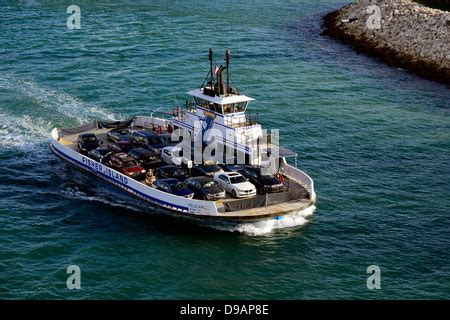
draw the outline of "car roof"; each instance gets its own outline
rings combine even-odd
[[[218,173],[218,175],[226,175],[228,177],[232,177],[243,176],[240,173],[236,172],[221,172],[223,173]]]
[[[261,167],[253,165],[246,165],[242,167],[244,168],[242,169],[245,169],[255,171],[260,171],[261,169]]]
[[[164,166],[159,167],[156,169],[171,169],[175,168],[178,169],[180,168],[175,165],[166,165]]]
[[[134,148],[130,150],[130,152],[134,152],[139,154],[141,155],[152,154],[156,153],[151,150],[143,148]]]
[[[162,133],[160,134],[159,135],[159,136],[168,138],[170,140],[172,136],[173,133]]]
[[[97,136],[93,133],[85,133],[78,135],[83,138],[90,137],[95,137]]]
[[[201,164],[195,164],[194,167],[203,168],[223,168],[217,164],[207,164],[209,165]]]
[[[215,181],[212,178],[203,176],[198,176],[200,177],[192,177],[187,179],[191,180],[195,180],[203,183],[204,182]]]
[[[230,171],[236,170],[240,170],[244,168],[245,168],[245,166],[241,164],[225,164],[221,166],[227,170],[232,170]]]
[[[165,179],[159,179],[155,181],[165,182],[164,183],[172,184],[180,182],[181,181],[175,178],[167,178]]]
[[[129,154],[123,153],[118,153],[113,156],[115,156],[121,160],[124,161],[135,160],[131,157],[127,155]]]
[[[178,151],[182,150],[182,148],[175,146],[166,146],[168,147],[164,147],[163,150],[174,151]]]
[[[144,130],[140,131],[135,131],[135,133],[140,134],[146,137],[150,137],[157,136],[157,133],[152,131]]]
[[[121,145],[128,145],[132,144],[128,141],[127,141],[122,140],[118,141],[112,144],[116,144],[120,146]]]

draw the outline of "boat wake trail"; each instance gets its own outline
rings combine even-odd
[[[59,118],[63,117],[77,120],[78,124],[88,121],[92,119],[114,120],[116,119],[115,115],[99,106],[83,102],[79,99],[66,93],[58,91],[54,89],[44,87],[31,80],[20,79],[13,76],[0,76],[0,89],[10,90],[30,99],[38,104],[49,118],[53,118],[55,114],[59,115]]]
[[[51,122],[36,118],[32,118],[26,115],[21,117],[10,116],[10,115],[0,113],[0,135],[3,139],[0,139],[0,147],[3,148],[29,149],[40,145],[47,140],[50,133],[51,126]]]
[[[108,199],[107,194],[99,194],[96,190],[95,194],[90,195],[89,193],[81,190],[76,185],[72,187],[67,187],[62,190],[62,195],[70,199],[77,200],[81,200],[99,203],[105,204],[112,207],[121,208],[132,211],[137,212],[141,212],[140,210],[134,207],[129,205],[124,201],[122,201],[116,198],[112,199]]]
[[[311,216],[317,208],[313,205],[305,209],[296,213],[290,214],[279,219],[272,219],[258,222],[250,223],[245,223],[237,225],[229,226],[212,226],[214,228],[225,231],[235,232],[239,232],[247,235],[256,236],[264,235],[269,234],[278,229],[283,229],[297,227],[307,224],[309,221],[307,218]]]
[[[95,118],[109,120],[115,120],[116,116],[110,112],[98,106],[86,103],[66,93],[43,87],[32,80],[26,80],[18,78],[12,75],[3,75],[0,75],[0,91],[6,100],[0,102],[0,133],[3,137],[0,141],[0,147],[5,148],[16,148],[20,149],[41,146],[43,142],[48,140],[51,129],[55,126],[65,122],[70,126],[84,123]],[[9,93],[13,96],[18,95],[21,102],[13,106],[8,99]]]

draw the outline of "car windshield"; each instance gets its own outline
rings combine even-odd
[[[204,183],[203,183],[202,187],[205,189],[208,189],[218,186],[217,182],[215,181],[208,181]]]
[[[235,177],[230,177],[230,181],[232,184],[246,182],[246,179],[242,176],[233,176]]]
[[[97,142],[97,138],[95,137],[86,137],[82,139],[82,142],[85,143],[92,143]]]
[[[123,151],[126,152],[127,152],[133,147],[129,144],[117,144],[118,149]]]
[[[164,142],[164,141],[161,137],[157,136],[149,138],[148,139],[150,145],[163,144]]]
[[[137,162],[133,160],[130,160],[123,162],[123,166],[124,168],[128,168],[137,166]]]
[[[128,135],[129,133],[129,131],[125,129],[121,130],[116,131],[116,134],[121,135]]]
[[[187,187],[183,184],[185,183],[179,182],[176,183],[172,185],[171,186],[172,190],[180,190],[185,188]]]
[[[106,149],[99,149],[98,152],[103,156],[111,152],[110,150]]]
[[[209,165],[211,166],[206,166],[204,167],[204,171],[209,173],[214,172],[220,171],[222,169],[218,166],[214,165]]]
[[[181,170],[177,168],[174,168],[170,170],[169,169],[169,173],[173,175],[184,175],[184,172]]]

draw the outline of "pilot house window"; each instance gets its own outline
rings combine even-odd
[[[194,97],[196,104],[201,107],[212,111],[221,114],[228,114],[241,112],[245,112],[248,102],[244,102],[234,103],[222,105],[215,103],[196,97]]]
[[[224,110],[224,114],[228,114],[233,113],[243,112],[246,110],[247,102],[239,102],[241,103],[236,103],[223,105]]]

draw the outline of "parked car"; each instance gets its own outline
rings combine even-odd
[[[119,128],[115,129],[113,129],[108,132],[107,134],[107,138],[108,140],[113,142],[124,141],[128,141],[130,140],[131,132],[129,129]]]
[[[256,194],[256,190],[255,186],[251,183],[243,176],[237,172],[224,172],[222,173],[216,173],[214,176],[214,180],[235,198],[243,198],[257,195]]]
[[[128,141],[118,141],[118,142],[110,144],[109,147],[114,153],[128,153],[133,147],[133,145]]]
[[[114,152],[110,149],[105,147],[99,147],[99,148],[89,151],[87,155],[92,159],[98,162],[103,163],[108,163],[110,157],[113,153]]]
[[[109,160],[109,165],[114,169],[132,178],[138,179],[145,176],[146,170],[137,163],[135,159],[131,157],[124,153],[118,153],[111,156]]]
[[[170,165],[181,165],[183,161],[182,156],[183,158],[183,152],[181,148],[174,146],[167,146],[162,149],[161,153],[161,157],[162,161]]]
[[[237,171],[242,169],[245,165],[231,164],[220,164],[224,171],[229,172],[237,172]]]
[[[83,133],[85,134],[80,134],[78,137],[77,143],[81,153],[85,155],[90,151],[99,147],[100,143],[95,134],[91,133]]]
[[[256,188],[258,193],[260,194],[280,192],[284,191],[284,186],[282,182],[263,168],[256,166],[244,166],[237,171],[248,179]]]
[[[211,164],[209,165],[196,165],[191,168],[191,176],[195,177],[199,176],[203,176],[212,177],[217,173],[220,173],[225,171],[219,166],[215,164]]]
[[[155,169],[154,172],[157,178],[161,179],[166,178],[174,178],[178,179],[182,181],[189,177],[185,171],[181,168],[174,165],[166,165],[168,166],[163,166]]]
[[[134,149],[129,150],[128,155],[135,159],[138,163],[140,165],[146,169],[153,168],[160,164],[161,160],[159,155],[154,149],[134,148]]]
[[[151,131],[136,131],[132,133],[131,138],[131,143],[136,147],[149,148],[151,147],[156,150],[160,153],[163,148],[169,146],[169,144],[165,138],[160,136],[155,132]]]
[[[159,134],[160,137],[164,139],[165,143],[166,143],[171,146],[172,146],[176,145],[182,141],[183,137],[184,136],[180,136],[178,140],[179,141],[172,141],[172,133],[162,133],[164,134]]]
[[[169,178],[167,179],[159,179],[154,181],[152,186],[156,188],[156,189],[164,191],[168,193],[187,198],[193,198],[194,194],[194,192],[188,188],[185,184],[177,179],[173,178]]]
[[[198,199],[207,200],[217,200],[225,198],[225,190],[215,181],[211,178],[207,177],[192,177],[184,180],[185,185],[194,192],[194,197]]]

